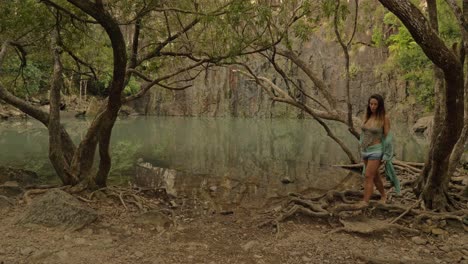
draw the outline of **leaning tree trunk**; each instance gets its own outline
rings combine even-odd
[[[50,94],[50,110],[48,126],[49,138],[49,158],[57,174],[64,184],[76,185],[79,179],[72,174],[70,174],[70,168],[64,153],[62,145],[60,114],[60,110],[61,90],[63,86],[62,65],[60,58],[59,43],[59,34],[58,27],[51,32],[51,46],[54,62],[54,66]]]
[[[445,210],[448,204],[448,183],[449,179],[447,173],[450,155],[457,141],[460,136],[463,124],[463,108],[464,100],[463,89],[464,83],[463,78],[463,66],[455,53],[448,48],[432,27],[420,10],[408,0],[379,0],[382,4],[398,17],[408,29],[414,39],[433,63],[442,70],[444,74],[445,92],[443,117],[441,121],[441,129],[434,141],[431,153],[426,163],[430,162],[431,166],[427,171],[427,175],[422,189],[421,196],[425,203],[426,207],[430,209]]]
[[[85,139],[80,145],[74,158],[72,166],[73,170],[78,173],[83,184],[86,188],[90,184],[100,187],[106,186],[107,175],[109,174],[111,164],[111,160],[109,152],[111,131],[117,117],[118,112],[122,104],[122,92],[125,86],[127,58],[126,44],[118,23],[104,8],[101,1],[92,2],[87,0],[67,0],[71,3],[92,17],[103,27],[110,39],[113,52],[113,78],[109,88],[109,99],[105,110],[98,114],[91,125],[85,137]],[[99,142],[100,165],[96,175],[92,175],[91,170],[93,166],[93,159],[96,148]]]
[[[37,107],[11,94],[7,89],[0,85],[0,98],[9,104],[15,107],[39,121],[48,128],[52,125],[52,130],[55,131],[53,135],[49,134],[50,137],[54,146],[51,150],[50,153],[52,159],[62,159],[65,164],[71,164],[76,148],[71,138],[59,121],[56,110],[60,101],[59,92],[57,94],[57,89],[60,89],[60,77],[61,67],[59,55],[54,50],[54,72],[51,95],[54,99],[51,99],[51,111],[53,111],[53,117],[48,113]],[[51,161],[55,169],[59,170],[58,174],[64,184],[68,185],[74,183],[74,180],[72,176],[67,174],[69,171],[63,165],[63,167],[56,162]],[[9,45],[20,45],[6,40],[2,45],[0,52],[0,67],[7,51]]]

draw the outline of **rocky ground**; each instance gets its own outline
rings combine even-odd
[[[168,203],[156,197],[153,201],[160,207],[143,213],[135,206],[128,204],[124,207],[119,199],[101,198],[93,202],[79,201],[83,206],[92,208],[97,214],[97,219],[92,223],[76,231],[65,230],[37,225],[21,225],[17,223],[43,194],[34,196],[33,205],[27,205],[24,199],[18,199],[13,205],[3,202],[0,220],[0,264],[25,263],[224,263],[402,263],[468,263],[468,235],[459,228],[452,227],[448,222],[445,226],[416,234],[393,231],[376,232],[366,235],[349,232],[335,232],[341,223],[334,221],[313,219],[304,216],[294,217],[280,224],[279,229],[258,226],[264,219],[264,209],[247,209],[239,207],[229,211],[215,212],[196,205],[202,201],[183,200],[175,200]],[[363,223],[375,221],[387,221],[391,219],[384,216],[368,218],[363,214],[357,214],[354,219]]]

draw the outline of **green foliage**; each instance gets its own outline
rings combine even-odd
[[[385,44],[383,32],[381,27],[376,27],[373,32],[372,35],[372,44],[373,42],[376,47],[381,47]]]
[[[361,70],[359,66],[354,63],[351,63],[349,70],[350,76],[351,80],[352,79],[356,78],[360,71]]]
[[[432,111],[434,107],[434,88],[433,90],[434,85],[433,74],[431,70],[413,70],[408,72],[402,77],[409,82],[410,86],[409,93],[415,96],[418,102],[425,106],[426,111]]]
[[[306,20],[300,20],[292,26],[296,37],[300,39],[301,41],[305,41],[309,40],[314,28],[309,25]]]
[[[127,96],[136,94],[140,89],[140,84],[136,81],[134,77],[132,76],[128,84],[124,89],[124,94]]]
[[[393,29],[396,33],[387,38],[385,43],[388,47],[390,52],[390,57],[386,64],[386,68],[400,75],[409,85],[409,92],[416,97],[418,102],[424,105],[427,111],[431,111],[434,106],[434,83],[432,63],[426,56],[418,44],[415,42],[407,28],[400,22],[396,16],[391,13],[387,13],[384,17],[383,22],[388,28]],[[448,46],[459,40],[460,34],[456,20],[449,8],[444,1],[438,1],[439,34]],[[380,39],[382,35],[380,29],[374,29],[373,39],[377,46],[380,44]]]
[[[141,149],[142,145],[133,143],[129,141],[122,140],[118,142],[112,146],[111,155],[113,160],[112,163],[112,167],[109,175],[122,175],[131,171],[134,167],[136,163],[138,151]]]
[[[322,1],[322,11],[325,17],[329,17],[328,18],[333,16],[335,9],[336,1],[332,0],[326,0]]]

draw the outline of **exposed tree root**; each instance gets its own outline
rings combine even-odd
[[[423,165],[424,167],[424,163],[407,162],[398,160],[393,160],[392,162],[396,170],[397,168],[401,173],[406,172],[412,174],[419,174],[422,170]],[[362,172],[362,170],[364,165],[363,163],[359,163],[357,164],[333,165],[333,167],[338,167],[346,169],[357,172]]]
[[[384,221],[365,219],[367,220],[361,221],[349,221],[339,220],[343,225],[343,227],[338,228],[331,231],[330,233],[343,232],[355,233],[364,234],[372,234],[376,233],[389,232],[393,230],[401,231],[409,233],[417,234],[420,232],[415,229],[409,228],[396,224],[388,223]]]
[[[98,193],[100,193],[107,197],[113,198],[121,204],[126,210],[131,210],[130,205],[132,205],[136,208],[141,211],[146,211],[159,208],[160,201],[167,200],[167,196],[164,191],[160,190],[156,190],[153,188],[149,188],[145,189],[139,188],[111,187],[105,187],[92,192],[88,196],[88,200],[92,201],[100,198],[96,198]],[[160,199],[154,199],[155,197]]]
[[[408,213],[414,208],[418,207],[422,201],[421,199],[419,200],[411,206],[400,215],[389,223],[393,224],[403,217],[405,215]]]
[[[261,227],[272,225],[279,229],[279,223],[297,215],[301,215],[314,218],[323,219],[337,219],[341,221],[344,226],[335,231],[355,232],[363,234],[394,230],[412,233],[420,232],[416,228],[421,228],[421,223],[428,218],[434,221],[446,220],[450,220],[458,222],[464,230],[468,230],[468,206],[463,206],[464,209],[452,212],[443,213],[429,212],[425,210],[421,199],[417,200],[412,198],[405,197],[413,194],[409,192],[394,198],[393,204],[386,204],[379,201],[372,201],[367,205],[359,202],[362,198],[362,193],[357,191],[347,191],[339,192],[334,190],[315,197],[305,197],[298,194],[291,194],[280,206],[276,206],[266,214],[266,218],[258,225]],[[374,221],[375,225],[371,225],[366,222],[346,222],[340,219],[354,211],[362,212],[370,216],[374,214],[383,214],[393,220],[381,221]],[[373,198],[379,198],[379,195],[373,195]],[[399,221],[404,225],[396,224]]]
[[[36,189],[30,189],[25,192],[24,191],[23,198],[24,202],[28,205],[31,204],[32,200],[31,195],[36,195],[46,193],[48,190],[53,189],[58,187],[54,186],[56,185],[49,185],[47,186],[43,185],[45,186],[40,186],[40,188]],[[59,186],[58,189],[64,190],[70,187],[68,186],[61,186],[60,188]]]
[[[159,204],[165,200],[167,200],[167,196],[163,190],[156,190],[153,188],[144,189],[140,188],[135,189],[122,187],[105,187],[86,194],[85,190],[77,193],[77,189],[70,189],[70,186],[63,186],[58,188],[70,193],[81,201],[88,203],[94,203],[99,199],[96,194],[100,193],[106,197],[113,198],[125,208],[125,210],[131,210],[131,206],[141,211],[146,211],[160,208]],[[49,185],[47,186],[43,185],[41,186],[33,186],[38,188],[26,190],[23,195],[23,199],[28,206],[32,201],[32,196],[45,193],[49,190],[58,187],[54,185]]]

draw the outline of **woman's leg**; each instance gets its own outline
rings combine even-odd
[[[374,179],[378,173],[378,169],[380,164],[380,160],[368,160],[367,162],[365,174],[364,193],[364,202],[368,203],[373,192],[374,188]]]
[[[386,202],[387,196],[385,191],[383,182],[379,172],[377,168],[377,172],[375,176],[373,181],[377,189],[381,195],[381,201]],[[380,161],[378,167],[380,167],[381,163]]]

